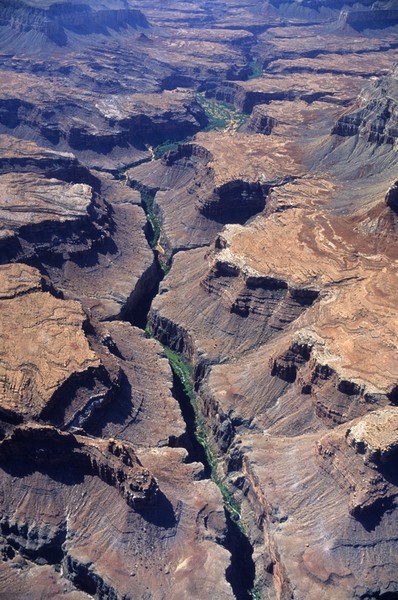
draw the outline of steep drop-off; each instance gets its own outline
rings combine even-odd
[[[198,0],[194,3],[117,0],[85,1],[5,0],[0,7],[0,54],[3,59],[0,109],[0,599],[47,598],[134,600],[350,600],[393,599],[397,597],[397,480],[395,464],[398,449],[397,290],[397,15],[392,2],[285,1],[247,2]]]

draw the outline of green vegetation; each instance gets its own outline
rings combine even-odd
[[[164,274],[164,276],[167,275],[170,270],[171,266],[170,262],[168,262],[158,257],[159,264]]]
[[[237,130],[247,121],[247,115],[240,112],[232,105],[225,103],[207,99],[203,93],[196,93],[196,99],[201,105],[207,116],[209,123],[204,131],[208,131],[216,129],[227,129],[233,131]]]
[[[150,339],[152,337],[152,333],[151,333],[149,321],[147,321],[144,332],[145,334],[145,338]]]
[[[207,99],[204,93],[196,93],[195,98],[204,110],[209,122],[204,131],[219,129],[238,130],[246,121],[248,116],[236,110],[234,106],[230,104]],[[184,139],[175,141],[167,140],[158,145],[152,150],[154,159],[158,160],[169,151],[176,150],[180,144],[188,143],[192,140],[191,136]],[[256,61],[252,61],[250,64],[252,74],[250,77],[260,76],[262,73],[262,69]]]
[[[206,430],[205,424],[198,408],[197,399],[192,383],[192,368],[189,362],[180,354],[172,350],[168,347],[164,345],[164,351],[166,356],[175,375],[180,379],[185,393],[189,399],[194,411],[196,428],[195,435],[198,441],[204,449],[211,471],[211,478],[219,488],[223,497],[224,504],[234,522],[236,522],[244,534],[244,529],[240,519],[240,507],[231,493],[221,481],[217,473],[217,464],[215,456],[210,446]]]
[[[160,226],[159,221],[156,215],[155,215],[153,206],[154,200],[154,194],[146,192],[141,192],[141,203],[145,211],[150,228],[149,242],[151,247],[154,248],[158,243],[160,236]]]
[[[250,79],[252,79],[263,76],[263,70],[262,66],[258,63],[256,59],[254,59],[249,63],[250,73],[248,77]]]
[[[196,395],[193,389],[191,381],[192,373],[192,368],[189,362],[180,354],[174,351],[167,346],[164,346],[164,352],[169,361],[171,367],[176,376],[180,379],[183,386],[184,391],[187,395],[192,403],[196,406]]]
[[[258,588],[254,587],[249,592],[253,600],[261,600],[261,594]]]
[[[176,150],[179,145],[182,144],[187,143],[192,139],[190,138],[185,138],[185,139],[177,141],[172,141],[168,140],[159,145],[154,149],[154,153],[153,155],[154,159],[158,160],[159,159],[165,154],[170,151],[175,150]]]
[[[149,227],[149,231],[148,240],[151,248],[155,249],[158,262],[164,274],[166,275],[170,269],[170,260],[166,255],[160,244],[160,241],[162,233],[159,220],[154,211],[153,202],[154,204],[154,194],[146,192],[141,192],[141,203],[145,211]]]

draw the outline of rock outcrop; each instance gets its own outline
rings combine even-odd
[[[383,8],[374,8],[371,10],[342,10],[339,19],[342,25],[349,25],[355,29],[360,30],[371,28],[387,27],[397,23],[398,21],[398,11],[393,9]]]
[[[378,145],[383,144],[390,144],[394,145],[396,143],[398,127],[398,109],[396,100],[398,89],[398,74],[396,68],[391,75],[380,78],[374,83],[363,89],[358,99],[359,108],[354,112],[350,112],[339,119],[332,132],[340,136],[352,136],[357,135],[363,138],[367,141]]]
[[[114,8],[115,3],[109,2],[109,9],[102,6],[93,8],[88,4],[68,3],[64,2],[49,4],[45,2],[32,4],[16,0],[6,0],[3,4],[0,14],[0,26],[8,26],[17,32],[35,32],[44,34],[49,40],[60,46],[66,45],[68,41],[68,32],[87,33],[95,31],[102,31],[108,28],[117,29],[121,27],[147,28],[149,24],[144,15],[138,9],[122,8],[123,3],[119,3],[120,8]]]
[[[36,591],[48,580],[53,594],[63,594],[67,587],[77,598],[81,594],[134,597],[131,593],[132,577],[141,597],[149,591],[159,598],[166,593],[182,599],[186,592],[210,598],[217,588],[217,596],[226,600],[234,597],[225,575],[229,562],[229,552],[218,544],[224,544],[227,533],[220,494],[213,482],[203,479],[203,465],[193,462],[184,446],[191,450],[180,408],[172,392],[173,384],[170,368],[159,344],[128,324],[113,322],[108,327],[90,322],[78,302],[53,297],[50,281],[35,269],[24,264],[2,265],[1,305],[3,346],[0,361],[2,370],[1,383],[0,500],[2,516],[0,523],[1,580],[5,590],[17,597],[28,593],[27,569]],[[158,573],[152,584],[147,579],[148,570]],[[106,558],[102,559],[104,546],[107,550]]]
[[[385,199],[387,206],[389,206],[396,214],[398,211],[398,182],[394,182],[389,188],[386,195]]]
[[[269,191],[273,185],[279,185],[294,175],[296,166],[291,158],[287,156],[282,174],[278,169],[271,153],[266,155],[262,154],[263,138],[261,134],[243,134],[239,136],[232,136],[226,132],[201,132],[195,138],[194,142],[181,145],[177,149],[166,154],[161,160],[140,165],[126,171],[130,185],[154,194],[154,210],[161,225],[161,233],[160,244],[168,256],[177,251],[209,245],[225,223],[243,223],[265,208]]]
[[[380,158],[380,172],[372,171],[367,180],[367,195],[358,201],[360,181],[359,154],[353,155],[347,167],[356,174],[352,188],[346,183],[347,197],[340,200],[342,185],[336,176],[300,175],[300,153],[305,139],[310,153],[320,148],[320,133],[327,136],[327,129],[318,127],[321,102],[313,103],[272,102],[270,112],[279,123],[266,142],[270,156],[279,151],[285,168],[290,165],[290,179],[275,181],[270,187],[265,210],[244,224],[227,224],[208,248],[177,253],[150,311],[151,330],[158,339],[184,354],[195,364],[200,406],[215,445],[225,459],[225,475],[242,501],[242,516],[254,542],[254,559],[264,593],[278,597],[319,598],[363,598],[388,591],[394,579],[387,557],[393,552],[395,534],[391,535],[396,490],[389,466],[384,470],[376,461],[371,465],[352,447],[350,434],[374,419],[394,419],[398,375],[396,369],[394,286],[396,275],[395,228],[388,207],[394,203],[394,185],[384,197],[394,165]],[[198,134],[196,140],[211,153],[215,181],[233,180],[235,161],[232,157],[224,170],[218,170],[220,151],[214,147],[222,134]],[[256,166],[254,148],[247,164],[241,149],[239,167],[246,174]],[[379,536],[389,540],[383,551],[365,552],[365,548],[378,544]],[[364,577],[355,566],[360,557],[367,563],[369,575]],[[230,136],[230,147],[243,143],[244,134]],[[376,578],[369,574],[376,564],[380,572]],[[315,509],[310,497],[323,498]],[[260,163],[272,172],[273,161]],[[342,108],[330,107],[330,117]],[[289,103],[293,105],[289,116],[285,115]]]
[[[58,431],[55,427],[31,424],[15,428],[11,435],[3,439],[0,443],[0,461],[5,469],[13,471],[13,465],[23,464],[23,469],[45,469],[49,471],[72,468],[79,473],[97,476],[103,481],[117,489],[128,505],[136,509],[142,508],[155,501],[158,491],[157,483],[147,470],[142,468],[132,449],[125,444],[112,440],[91,439],[86,437]]]
[[[369,528],[381,521],[384,513],[392,510],[398,493],[397,480],[394,470],[394,465],[397,449],[397,410],[395,407],[371,412],[359,420],[352,423],[349,428],[339,429],[321,438],[317,444],[317,450],[321,458],[321,465],[350,495],[349,511]]]
[[[32,142],[23,144],[13,137],[1,135],[0,182],[2,193],[0,200],[2,219],[0,227],[0,262],[5,263],[10,260],[26,260],[43,264],[53,283],[71,298],[80,300],[101,319],[127,312],[137,322],[143,310],[139,305],[157,287],[159,275],[151,250],[147,247],[144,233],[145,217],[138,192],[123,187],[111,177],[99,174],[95,176],[72,155],[42,148]],[[99,270],[105,275],[98,276]]]
[[[81,160],[90,166],[116,172],[122,168],[148,159],[151,155],[146,148],[170,140],[180,140],[191,136],[208,122],[202,108],[195,99],[191,91],[178,89],[156,94],[125,93],[121,95],[103,94],[99,97],[97,93],[86,90],[77,104],[73,101],[79,90],[69,88],[62,82],[46,91],[45,95],[41,93],[41,77],[34,74],[19,74],[3,71],[4,83],[0,100],[0,126],[3,133],[22,136],[45,145],[51,143],[61,150],[75,152]],[[29,102],[24,100],[25,94],[29,96]]]
[[[327,73],[320,74],[314,79],[313,74],[301,73],[290,73],[288,78],[276,74],[271,77],[264,76],[241,82],[225,82],[211,94],[217,100],[233,104],[242,112],[250,114],[256,105],[268,105],[272,102],[279,101],[297,101],[302,100],[308,103],[312,103],[320,100],[327,103],[345,104],[354,99],[353,93],[352,82],[344,76],[340,77],[337,81],[333,74]]]
[[[39,274],[35,270],[19,264],[1,266],[0,274],[3,292],[1,300],[1,320],[2,354],[0,379],[1,383],[1,411],[3,418],[11,420],[38,418],[54,398],[55,393],[72,378],[85,378],[99,370],[102,364],[90,347],[83,331],[83,324],[87,320],[78,302],[60,300],[41,288]]]
[[[36,256],[42,258],[49,254],[60,257],[78,255],[89,251],[93,248],[106,244],[112,227],[109,206],[98,193],[99,181],[70,154],[52,152],[39,147],[32,143],[23,149],[14,137],[2,136],[0,187],[0,210],[1,214],[0,237],[1,241],[0,254],[0,262],[4,263],[10,260],[26,260]]]
[[[255,133],[262,133],[266,135],[270,135],[273,129],[277,124],[277,120],[271,116],[267,114],[267,107],[260,104],[255,106],[252,111],[250,118],[246,126],[248,131],[252,131]]]
[[[30,597],[129,600],[249,600],[362,600],[395,598],[398,592],[396,571],[398,482],[396,474],[398,389],[396,280],[397,276],[396,29],[393,3],[348,0],[245,2],[199,0],[195,3],[113,0],[91,1],[4,0],[0,8],[0,53],[2,57],[0,112],[0,597],[20,599]]]

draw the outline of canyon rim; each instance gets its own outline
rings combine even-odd
[[[0,599],[221,600],[398,600],[398,278],[398,6],[395,0],[133,0],[1,0],[0,13]]]

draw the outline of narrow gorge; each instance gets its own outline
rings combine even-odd
[[[398,599],[397,526],[398,479],[397,252],[398,18],[394,0],[261,0],[193,0],[170,2],[119,0],[3,0],[0,9],[0,344],[0,599],[221,600],[388,600]]]

